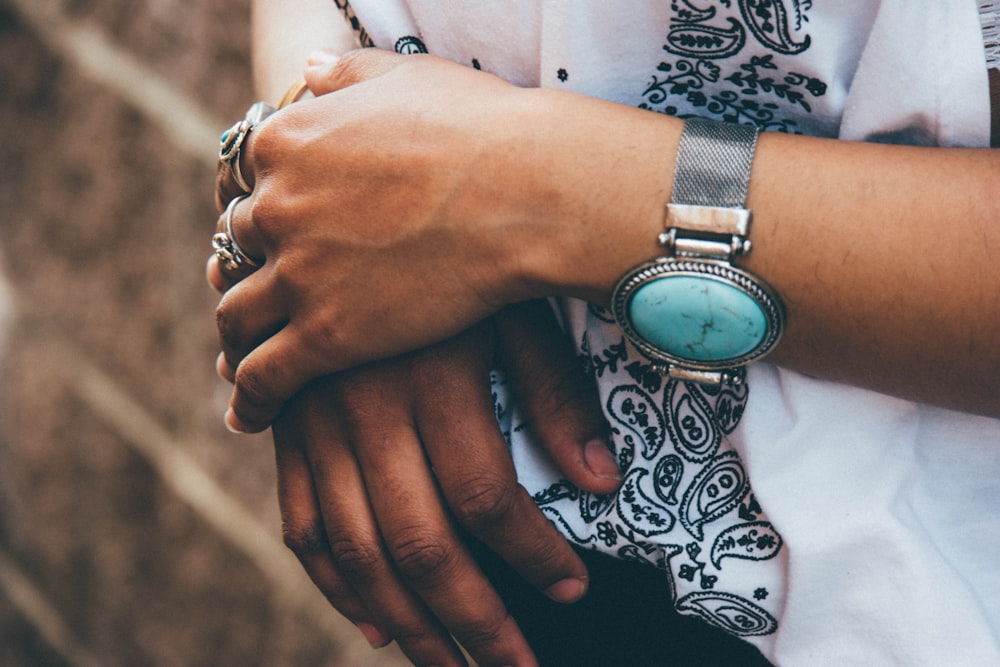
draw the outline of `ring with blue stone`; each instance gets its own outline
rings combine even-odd
[[[242,174],[240,162],[240,156],[245,142],[250,132],[274,112],[275,108],[264,102],[256,102],[248,110],[244,118],[222,133],[220,138],[219,161],[227,164],[237,185],[243,193],[249,193],[252,189]]]

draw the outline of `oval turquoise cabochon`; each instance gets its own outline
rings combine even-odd
[[[767,333],[767,318],[762,306],[748,294],[736,286],[707,277],[684,275],[667,275],[647,283],[636,290],[628,306],[630,319],[637,334],[654,346],[675,357],[696,362],[722,362],[729,359],[738,359],[754,351],[764,340]]]

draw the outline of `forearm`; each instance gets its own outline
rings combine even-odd
[[[682,120],[562,91],[517,88],[483,72],[431,57],[356,50],[337,61],[308,70],[313,84],[323,81],[330,95],[293,107],[258,132],[250,150],[269,184],[252,208],[243,206],[234,224],[243,246],[273,267],[260,294],[230,291],[216,314],[230,365],[240,364],[232,410],[247,429],[265,427],[281,403],[307,379],[428,345],[455,334],[505,305],[536,297],[571,296],[606,304],[615,284],[628,269],[665,252],[659,245]],[[788,305],[788,329],[771,360],[796,370],[897,396],[1000,416],[999,276],[989,257],[1000,248],[1000,204],[993,195],[1000,179],[1000,152],[876,145],[767,133],[760,140],[750,180],[753,253],[737,261],[774,286]],[[281,329],[256,351],[241,350],[241,341],[261,340]]]
[[[1000,151],[905,147],[837,142],[769,134],[762,143],[751,186],[750,205],[754,208],[756,249],[746,263],[774,284],[786,299],[790,315],[786,339],[776,352],[775,361],[803,371],[905,397],[1000,416],[1000,274],[991,258],[1000,248],[1000,199],[995,195],[1000,185]]]
[[[1000,152],[983,149],[945,149],[866,144],[769,133],[761,137],[753,169],[748,204],[754,213],[752,254],[738,262],[770,282],[787,302],[787,333],[770,360],[800,371],[909,398],[987,414],[1000,414],[1000,274],[989,257],[1000,249],[1000,198],[993,195],[1000,185]],[[634,110],[595,107],[597,125],[566,130],[587,132],[593,159],[577,154],[575,167],[561,177],[580,183],[574,198],[585,205],[565,204],[559,231],[546,241],[569,252],[553,252],[537,245],[524,264],[545,291],[554,291],[552,270],[573,276],[569,292],[605,304],[616,279],[630,267],[663,251],[654,245],[669,193],[680,122],[651,114],[639,118]]]
[[[253,0],[252,9],[253,72],[256,96],[275,104],[292,83],[301,77],[308,55],[316,49],[329,48],[342,52],[358,47],[357,37],[333,0]]]

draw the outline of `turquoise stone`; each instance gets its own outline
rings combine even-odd
[[[711,278],[686,275],[670,275],[648,282],[637,289],[629,304],[629,317],[637,334],[654,346],[677,358],[699,362],[720,362],[741,357],[753,351],[764,341],[767,334],[767,318],[762,305],[737,286]]]
[[[228,143],[233,133],[232,129],[226,129],[222,134],[220,138],[220,142],[223,146]]]

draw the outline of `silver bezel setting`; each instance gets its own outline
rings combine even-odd
[[[670,374],[674,368],[706,372],[732,371],[766,355],[780,340],[784,328],[785,312],[783,303],[775,290],[755,276],[724,261],[705,259],[673,258],[663,257],[638,265],[624,275],[615,288],[612,298],[612,312],[621,329],[636,348],[656,363],[660,370]],[[650,343],[638,334],[629,317],[629,308],[631,300],[640,287],[656,280],[681,275],[713,280],[735,287],[749,296],[761,307],[766,319],[766,332],[762,341],[751,351],[742,355],[715,361],[694,360],[673,355]],[[726,379],[720,375],[718,382]]]

